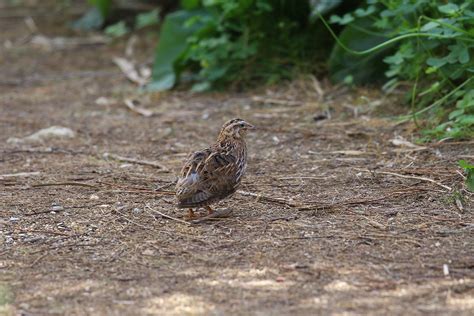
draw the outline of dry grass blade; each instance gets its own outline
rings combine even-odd
[[[36,176],[42,174],[39,172],[19,172],[21,173],[5,174],[0,175],[0,180],[2,179],[16,177],[25,177]]]
[[[104,153],[103,156],[106,159],[111,159],[123,162],[125,162],[143,165],[150,166],[160,169],[164,172],[169,172],[169,169],[163,165],[157,162],[144,160],[141,160],[133,158],[129,158],[109,153]]]
[[[190,225],[190,223],[185,221],[171,216],[163,213],[159,211],[152,208],[147,204],[145,207],[146,208],[153,212],[158,214],[163,217],[177,222],[182,223],[180,224]]]
[[[148,81],[148,78],[144,77],[135,69],[135,65],[127,59],[119,57],[114,57],[112,61],[116,64],[129,80],[140,85],[141,86],[145,85]]]
[[[402,178],[411,179],[422,180],[420,181],[430,182],[448,190],[448,191],[452,191],[452,188],[434,180],[429,178],[423,177],[414,176],[404,175],[392,172],[381,171],[377,171],[376,174],[383,174],[390,175]],[[366,172],[372,173],[368,170],[363,170]]]
[[[150,117],[156,114],[152,111],[144,108],[139,107],[136,105],[135,104],[136,100],[126,99],[124,102],[128,109],[145,117]]]
[[[297,207],[302,205],[288,200],[287,199],[272,197],[250,192],[240,190],[236,192],[240,194],[241,195],[246,196],[255,197],[257,201],[262,200],[275,203],[287,205],[293,207]]]
[[[57,182],[53,183],[42,183],[32,184],[31,187],[38,187],[57,186],[80,186],[92,188],[97,189],[99,189],[99,187],[95,185],[90,184],[81,182]]]

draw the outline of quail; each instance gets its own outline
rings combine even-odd
[[[195,218],[193,209],[204,208],[211,214],[213,211],[210,205],[230,196],[236,191],[245,172],[247,161],[247,149],[245,138],[248,131],[254,129],[254,126],[239,118],[235,118],[225,122],[220,131],[216,142],[208,148],[190,154],[180,172],[176,187],[177,208],[185,208],[189,209],[188,218]]]

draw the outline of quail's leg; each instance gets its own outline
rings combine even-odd
[[[211,207],[207,206],[205,206],[205,208],[208,212],[209,215],[213,213],[214,212]]]

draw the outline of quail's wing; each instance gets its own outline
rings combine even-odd
[[[235,157],[227,152],[209,149],[205,149],[194,153],[190,156],[183,167],[177,184],[176,191],[178,199],[182,205],[189,205],[202,203],[214,197],[226,195],[227,192],[235,190],[236,181],[235,176],[237,170],[237,166]]]

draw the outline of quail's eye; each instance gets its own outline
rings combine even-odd
[[[241,128],[245,127],[245,124],[241,123],[243,124],[240,124],[240,127],[243,127]]]

